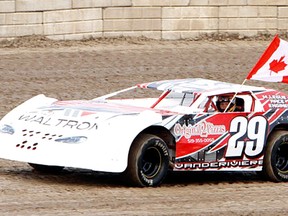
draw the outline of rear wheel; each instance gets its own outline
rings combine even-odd
[[[60,172],[65,168],[60,166],[55,166],[41,165],[39,164],[27,163],[38,172],[45,173],[58,173]]]
[[[280,130],[278,131],[273,132],[269,138],[267,144],[267,146],[264,158],[263,170],[266,176],[271,180],[277,182],[284,181],[288,181],[288,132]]]
[[[128,162],[128,166],[125,173],[126,180],[134,186],[144,187],[145,186],[156,186],[160,185],[166,176],[169,164],[169,154],[167,146],[165,142],[160,138],[154,135],[148,134],[142,134],[136,138],[131,147],[129,154]]]

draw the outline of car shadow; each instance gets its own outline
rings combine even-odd
[[[207,172],[201,171],[198,171],[194,172],[169,172],[164,182],[162,182],[166,185],[174,185],[176,184],[180,186],[181,185],[185,186],[186,185],[197,184],[195,185],[209,184],[230,183],[228,184],[239,183],[239,182],[244,183],[265,182],[267,181],[264,176],[262,172],[239,172],[235,171],[231,172],[227,172],[221,171],[222,172],[205,171]]]
[[[126,182],[122,175],[118,174],[114,174],[81,169],[67,168],[57,173],[45,173],[39,172],[28,166],[18,168],[20,167],[6,167],[5,169],[1,168],[0,171],[0,175],[14,176],[23,180],[30,181],[35,181],[44,183],[49,184],[49,183],[53,184],[57,183],[62,184],[93,186],[106,187],[104,186],[115,187],[125,187],[129,186]],[[175,185],[179,186],[196,185],[206,185],[223,183],[227,183],[231,184],[236,183],[247,183],[264,182],[266,181],[262,175],[258,173],[254,172],[202,172],[168,172],[167,176],[161,186],[163,187]]]

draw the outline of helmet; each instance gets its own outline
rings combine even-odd
[[[219,96],[218,97],[216,103],[217,108],[220,112],[224,112],[227,107],[226,107],[221,106],[221,103],[225,102],[227,103],[226,106],[230,103],[230,105],[228,109],[225,111],[232,112],[234,111],[236,106],[235,99],[235,98],[232,100],[233,97],[230,95],[221,95]]]

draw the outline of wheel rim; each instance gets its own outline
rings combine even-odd
[[[276,157],[276,167],[280,172],[284,173],[288,172],[288,144],[284,143],[278,146],[280,147],[277,148]]]
[[[155,147],[151,147],[149,148],[148,148],[143,156],[142,160],[142,164],[141,169],[146,178],[152,178],[156,176],[160,169],[161,168],[162,158],[160,151],[156,148]]]

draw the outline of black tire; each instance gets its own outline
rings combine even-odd
[[[47,174],[52,173],[50,174],[54,173],[58,173],[61,172],[64,168],[65,167],[58,166],[54,166],[42,165],[38,164],[28,163],[35,171],[42,173],[49,173]]]
[[[142,187],[149,186],[151,187],[160,185],[166,176],[168,170],[169,164],[169,155],[168,148],[165,142],[160,138],[154,135],[148,134],[140,134],[134,141],[131,147],[129,154],[128,162],[128,166],[124,174],[127,182],[134,186]]]
[[[288,131],[279,130],[274,132],[270,136],[267,142],[267,145],[264,158],[263,171],[266,177],[270,180],[275,182],[288,181]]]

